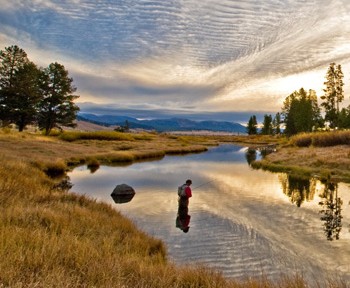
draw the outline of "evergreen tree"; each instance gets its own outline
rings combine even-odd
[[[339,122],[338,121],[339,126],[338,126],[339,128],[348,129],[350,128],[350,106],[346,107],[348,108],[344,108],[341,110],[338,118]]]
[[[281,134],[281,116],[279,112],[275,114],[275,116],[272,123],[273,129],[273,134],[277,135]]]
[[[254,115],[252,116],[251,116],[248,122],[247,127],[247,131],[248,135],[256,135],[257,133],[257,123],[256,116]]]
[[[261,134],[266,135],[272,135],[273,133],[272,120],[272,116],[270,115],[266,115],[266,114],[264,115],[263,126],[261,132]]]
[[[297,132],[297,133],[302,132],[311,132],[312,130],[313,125],[312,104],[306,92],[302,87],[298,92],[298,96],[294,103],[296,111],[294,121],[295,128]]]
[[[69,77],[68,72],[64,67],[64,66],[56,62],[57,63],[51,63],[47,68],[42,71],[40,81],[40,87],[43,98],[40,103],[40,107],[38,119],[38,124],[40,129],[44,129],[46,134],[48,135],[52,129],[56,127],[60,128],[62,126],[75,127],[77,123],[73,123],[76,118],[76,114],[79,109],[73,101],[80,96],[72,95],[76,90],[76,88],[72,86],[73,79]]]
[[[289,136],[302,132],[310,132],[317,127],[320,127],[322,124],[320,112],[317,102],[317,97],[315,91],[311,90],[310,89],[308,94],[302,87],[299,91],[295,91],[285,99],[283,108],[282,109],[282,114],[284,118],[285,130],[285,134]]]
[[[24,65],[16,74],[14,84],[15,82],[16,92],[11,103],[11,107],[13,112],[11,116],[12,118],[12,122],[16,124],[19,131],[23,131],[26,125],[35,123],[37,116],[38,110],[38,106],[41,99],[41,96],[38,85],[39,84],[38,79],[39,79],[40,71],[33,62]]]
[[[311,102],[312,110],[312,117],[313,125],[312,129],[315,130],[318,128],[323,127],[324,127],[324,121],[321,114],[321,110],[318,104],[318,100],[317,98],[316,91],[311,89],[309,91],[308,98]]]
[[[294,119],[295,119],[297,112],[295,103],[297,100],[298,95],[296,91],[293,92],[293,93],[288,96],[285,100],[283,104],[282,110],[283,122],[285,124],[285,128],[284,133],[289,136],[292,135],[297,134],[297,132]]]
[[[337,112],[339,115],[340,109],[339,110],[339,105],[344,99],[344,93],[343,88],[344,84],[343,79],[344,77],[340,63],[339,66],[338,64],[335,71],[336,73],[336,83],[335,81],[336,87],[335,86],[336,92],[336,96]]]
[[[4,48],[6,49],[0,51],[0,119],[4,125],[14,123],[14,114],[16,107],[13,107],[13,103],[18,101],[15,99],[19,93],[18,89],[19,77],[18,73],[22,69],[29,63],[26,52],[22,49],[15,45]]]
[[[343,73],[340,65],[336,65],[333,61],[330,65],[327,71],[325,84],[326,88],[324,89],[325,95],[321,96],[321,99],[325,101],[321,103],[325,110],[325,120],[329,122],[329,127],[334,128],[338,126],[339,108],[339,104],[343,101],[344,97],[343,88]]]

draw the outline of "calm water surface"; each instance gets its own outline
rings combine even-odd
[[[259,157],[259,153],[247,153],[247,148],[231,145],[221,145],[203,153],[184,156],[168,156],[158,161],[144,162],[122,167],[101,167],[93,173],[84,166],[75,169],[69,176],[74,185],[71,191],[86,195],[111,204],[124,215],[131,219],[141,229],[151,235],[161,239],[166,243],[170,260],[180,264],[195,263],[204,263],[221,271],[228,277],[242,277],[264,275],[272,279],[281,275],[299,272],[312,281],[339,275],[350,282],[350,184],[338,183],[321,183],[314,179],[300,180],[286,175],[251,169],[248,163],[252,157]],[[189,203],[190,228],[187,234],[175,226],[178,209],[177,189],[187,178],[192,179],[193,196]],[[135,188],[136,195],[129,203],[116,204],[110,196],[115,186],[124,183]]]

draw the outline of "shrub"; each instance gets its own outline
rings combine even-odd
[[[49,136],[56,136],[56,137],[60,135],[62,132],[61,130],[56,129],[52,129],[49,134]],[[43,133],[45,133],[44,131]]]
[[[293,144],[299,147],[307,147],[311,145],[312,143],[312,138],[310,133],[301,133],[303,134],[299,134],[292,137],[291,140],[292,144]]]
[[[67,169],[67,168],[66,164],[62,161],[55,161],[57,162],[53,162],[45,163],[45,167],[43,170],[47,175],[51,177],[55,177],[59,176],[64,175]]]
[[[89,169],[93,169],[94,170],[100,167],[100,162],[95,158],[90,158],[88,159],[87,160],[87,166]]]
[[[307,147],[311,145],[318,147],[326,147],[340,145],[350,145],[350,131],[333,131],[329,132],[305,133],[296,135],[291,138],[291,143],[299,147]]]
[[[313,137],[313,144],[314,146],[323,147],[339,145],[349,145],[350,143],[350,131],[331,131],[333,132],[320,133],[316,133]]]
[[[148,133],[143,133],[141,134],[137,134],[133,135],[134,139],[137,140],[152,140],[154,137],[155,136]]]
[[[70,131],[72,132],[65,132],[60,135],[59,138],[65,141],[71,142],[79,140],[103,140],[112,141],[121,140],[130,141],[134,141],[135,139],[132,135],[125,133],[117,132],[113,131],[109,131],[87,132],[76,132]]]

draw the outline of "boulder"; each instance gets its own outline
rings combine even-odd
[[[119,204],[122,203],[126,203],[131,201],[135,194],[135,190],[130,186],[126,184],[122,184],[116,186],[111,195],[112,199],[113,197],[114,202]]]

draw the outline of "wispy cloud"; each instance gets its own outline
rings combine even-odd
[[[323,78],[330,62],[335,61],[343,66],[346,93],[350,68],[350,3],[346,0],[296,0],[292,1],[274,0],[259,1],[251,0],[168,0],[106,0],[98,1],[88,0],[14,1],[0,0],[0,45],[4,47],[14,44],[22,46],[34,62],[44,66],[54,61],[61,62],[70,72],[81,96],[79,101],[107,105],[116,105],[122,107],[144,107],[149,113],[150,107],[172,111],[184,109],[193,113],[206,112],[217,112],[258,111],[275,112],[280,109],[283,99],[298,88],[314,89],[322,93]]]

